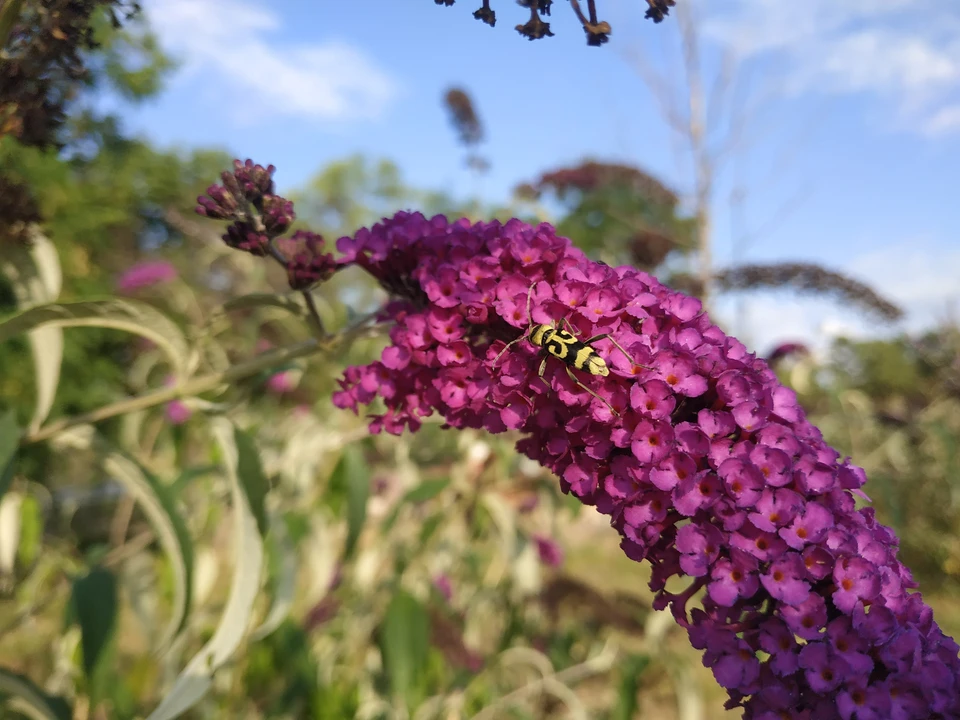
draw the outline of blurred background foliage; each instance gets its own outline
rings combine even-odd
[[[651,612],[646,570],[622,558],[614,531],[560,494],[555,479],[513,452],[514,437],[449,432],[430,421],[415,437],[368,436],[364,419],[334,410],[328,399],[344,366],[369,361],[386,343],[382,334],[347,330],[386,298],[367,278],[347,271],[313,292],[327,330],[349,332],[351,341],[308,359],[292,356],[194,394],[33,439],[39,428],[165,387],[175,371],[156,343],[113,327],[66,329],[59,380],[45,424],[30,429],[17,450],[16,432],[29,425],[45,375],[30,336],[19,334],[0,345],[0,462],[12,458],[0,480],[0,700],[14,717],[42,707],[45,717],[141,718],[157,708],[191,657],[201,657],[202,698],[187,716],[289,718],[722,717],[722,694],[668,615]],[[188,376],[211,377],[309,338],[304,305],[285,289],[284,273],[223,246],[217,226],[193,215],[194,198],[230,164],[223,150],[165,151],[125,134],[115,118],[97,112],[96,95],[108,85],[132,103],[156,95],[174,67],[140,19],[127,19],[123,3],[63,3],[76,12],[52,19],[27,0],[24,13],[37,12],[36,37],[17,25],[3,49],[10,77],[51,63],[63,71],[49,77],[43,118],[9,82],[0,85],[4,136],[0,138],[0,241],[6,273],[0,283],[0,316],[8,318],[38,302],[122,297],[160,310],[188,349]],[[865,468],[878,517],[898,531],[903,554],[947,630],[960,630],[956,604],[960,567],[960,329],[949,321],[920,337],[837,341],[825,355],[794,345],[770,350],[770,360],[832,444]],[[703,291],[701,226],[672,189],[639,168],[588,160],[575,167],[537,171],[506,208],[410,185],[390,160],[352,156],[330,164],[293,192],[299,224],[334,240],[401,208],[479,218],[548,219],[598,261],[635,264],[688,293]],[[897,315],[878,293],[823,267],[755,267],[716,271],[715,293],[786,289],[828,295],[888,318]],[[465,89],[453,88],[442,97],[473,173],[484,173],[482,119]],[[32,266],[62,271],[62,289],[45,298],[26,296],[17,280]],[[149,261],[169,269],[151,281],[121,282],[126,272]],[[58,34],[83,46],[80,70],[51,39]]]

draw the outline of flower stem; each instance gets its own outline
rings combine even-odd
[[[32,433],[26,434],[21,440],[21,446],[47,440],[69,428],[79,425],[94,423],[116,416],[145,409],[169,402],[181,397],[199,395],[223,385],[249,377],[289,361],[322,352],[329,352],[342,344],[351,342],[368,330],[367,323],[375,315],[368,315],[343,333],[321,339],[313,338],[259,355],[247,361],[232,366],[226,370],[197,377],[177,386],[163,388],[141,395],[115,402],[86,413],[54,421]]]
[[[309,312],[311,321],[318,336],[322,338],[326,336],[326,332],[314,297],[310,290],[304,290],[302,293],[307,305]]]

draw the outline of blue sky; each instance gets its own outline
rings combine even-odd
[[[669,85],[681,100],[684,87],[676,17],[658,25],[643,21],[640,0],[599,0],[600,15],[615,28],[608,45],[590,48],[565,0],[554,2],[551,38],[529,43],[512,29],[526,14],[510,0],[495,2],[498,24],[493,29],[471,18],[478,0],[461,0],[449,8],[424,0],[146,0],[143,4],[164,46],[183,63],[161,98],[123,112],[128,128],[166,147],[221,146],[236,155],[276,165],[281,189],[300,185],[327,162],[355,152],[396,160],[410,184],[468,194],[475,186],[439,98],[448,86],[463,86],[471,93],[487,131],[483,153],[493,165],[480,186],[485,199],[504,201],[515,184],[588,156],[640,165],[684,193],[692,189],[691,162],[644,81],[640,65],[675,80]],[[946,0],[716,0],[708,5],[699,0],[695,15],[703,45],[702,72],[709,87],[726,53],[736,58],[736,106],[748,108],[743,140],[721,168],[712,207],[716,263],[800,260],[819,262],[866,280],[910,311],[901,328],[917,329],[945,316],[960,297],[960,205],[960,5]],[[784,295],[747,295],[737,326],[732,298],[715,307],[716,317],[761,352],[779,340],[804,339],[817,345],[836,332],[872,333],[881,329],[841,306]],[[730,201],[735,190],[744,200],[737,206]],[[722,121],[714,139],[724,139]]]

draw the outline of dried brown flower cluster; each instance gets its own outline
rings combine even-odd
[[[11,135],[24,145],[44,148],[57,145],[57,132],[65,121],[65,107],[89,75],[82,53],[96,46],[91,22],[96,12],[102,8],[108,12],[115,25],[139,10],[138,4],[127,0],[28,0],[19,4],[19,13],[12,20],[9,36],[0,39],[3,44],[0,50],[0,135]],[[8,4],[4,10],[11,12],[17,9],[15,4]]]
[[[874,312],[886,320],[897,320],[903,316],[902,309],[879,295],[866,285],[841,274],[827,270],[817,265],[804,263],[783,263],[770,265],[744,265],[718,273],[714,278],[718,288],[725,291],[788,287],[800,291],[825,295],[830,294],[835,295],[848,302]]]
[[[675,206],[679,200],[677,194],[652,176],[632,166],[588,160],[575,167],[563,168],[544,173],[538,180],[531,184],[526,184],[517,188],[517,193],[525,197],[538,198],[543,192],[552,191],[562,198],[571,191],[587,192],[607,186],[617,186],[626,187],[655,203],[667,206]]]
[[[453,124],[459,135],[461,143],[469,147],[477,144],[483,140],[483,128],[470,97],[462,88],[451,88],[444,94],[444,103],[450,113]]]
[[[579,0],[570,0],[570,4],[586,35],[588,45],[598,46],[608,42],[611,27],[608,22],[599,20],[595,0],[584,0],[586,11],[582,9]],[[544,21],[544,17],[550,16],[553,0],[517,0],[517,4],[528,9],[531,14],[527,22],[516,26],[516,30],[523,36],[533,40],[553,35],[549,23]],[[675,0],[646,0],[648,7],[644,17],[658,24],[669,14],[669,8],[675,6]],[[482,0],[482,6],[473,13],[473,17],[491,26],[496,25],[496,12],[490,8],[490,0]],[[453,6],[456,0],[434,0],[436,5]]]
[[[460,88],[455,87],[450,89],[445,93],[443,101],[450,114],[453,125],[459,136],[460,141],[467,151],[466,160],[467,166],[479,173],[487,171],[490,166],[489,162],[477,152],[477,147],[484,139],[484,129],[472,99],[466,91]]]

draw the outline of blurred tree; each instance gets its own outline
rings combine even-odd
[[[453,217],[467,217],[475,220],[494,218],[505,220],[518,215],[518,207],[488,205],[476,200],[460,200],[443,191],[429,190],[412,187],[405,181],[399,168],[394,162],[386,159],[372,160],[357,154],[328,164],[312,177],[301,190],[290,193],[289,197],[296,205],[299,222],[331,238],[341,237],[403,209],[418,209],[426,215],[443,214]]]
[[[63,145],[68,113],[84,91],[106,79],[131,96],[142,95],[156,86],[160,76],[170,65],[161,58],[154,42],[145,34],[128,33],[121,30],[121,20],[130,21],[139,9],[137,5],[120,0],[18,0],[4,3],[0,11],[0,45],[4,62],[0,68],[0,136],[9,134],[25,145],[42,148]],[[127,59],[133,49],[146,51],[146,56],[137,58],[139,70],[133,73]],[[90,58],[98,55],[104,62],[98,70],[92,70]],[[117,52],[120,44],[127,44],[125,51]]]
[[[641,169],[628,165],[587,160],[578,165],[546,172],[533,182],[516,187],[517,197],[539,200],[549,193],[560,202],[564,212],[556,224],[559,234],[576,239],[576,244],[592,257],[612,265],[631,264],[653,274],[671,287],[703,298],[704,288],[701,275],[703,246],[697,241],[705,238],[697,215],[686,215],[682,212],[678,195],[660,181]],[[852,306],[888,321],[902,317],[902,310],[866,285],[841,274],[810,263],[776,263],[764,265],[745,265],[714,272],[710,277],[717,292],[738,292],[758,290],[787,289],[802,293],[833,297],[848,307]]]
[[[117,276],[146,253],[163,249],[173,258],[188,251],[181,232],[167,221],[167,208],[192,209],[194,198],[229,161],[225,154],[206,150],[191,153],[159,152],[142,141],[125,138],[115,117],[93,111],[96,94],[107,89],[134,103],[156,94],[173,66],[140,16],[130,16],[134,6],[125,3],[60,0],[40,3],[28,0],[23,5],[2,52],[9,58],[0,74],[0,112],[6,120],[0,143],[0,241],[26,242],[29,225],[37,222],[56,247],[64,270],[63,300],[112,293]],[[80,413],[114,399],[133,351],[129,336],[107,331],[94,330],[69,335],[61,371],[70,381],[61,385],[53,413]],[[26,341],[13,341],[0,348],[3,405],[27,411],[32,407],[32,366]],[[5,279],[0,278],[0,312],[7,313],[14,309],[14,296]],[[16,81],[22,73],[38,84],[24,86]]]
[[[812,382],[792,382],[813,423],[820,427],[829,443],[855,458],[871,478],[868,491],[881,521],[892,525],[900,537],[902,558],[926,588],[940,586],[946,582],[960,585],[960,543],[956,532],[960,519],[960,328],[950,323],[916,338],[904,336],[885,340],[854,341],[846,338],[836,341],[828,356],[829,360],[812,375]],[[788,374],[787,381],[809,377],[808,373]]]
[[[577,244],[591,256],[612,265],[631,264],[650,272],[663,267],[670,260],[688,255],[694,248],[694,220],[681,215],[678,207],[679,199],[675,192],[644,171],[631,166],[587,160],[576,166],[545,172],[535,182],[517,187],[517,194],[522,198],[539,199],[549,192],[562,203],[565,213],[556,225],[560,234],[577,239]]]

